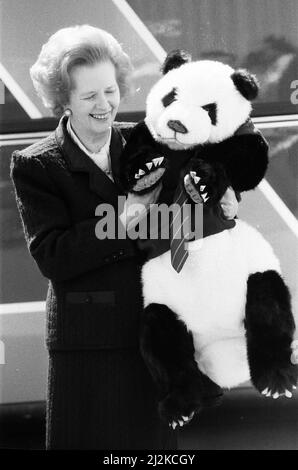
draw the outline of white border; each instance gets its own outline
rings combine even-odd
[[[152,52],[161,63],[163,62],[166,56],[166,52],[150,31],[141,20],[139,17],[126,1],[127,0],[112,0],[114,4],[120,11],[134,29]]]
[[[294,233],[294,234],[298,239],[298,220],[268,182],[265,178],[258,186],[260,190],[264,195],[268,201],[276,211],[281,218],[286,224],[290,230]]]
[[[9,73],[0,61],[0,78],[22,107],[31,119],[43,118],[42,114],[25,93],[23,90]]]
[[[0,304],[0,315],[22,314],[27,313],[45,313],[46,304],[45,301],[36,301],[34,302],[28,302],[12,303],[8,303]]]

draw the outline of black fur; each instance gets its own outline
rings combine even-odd
[[[159,410],[162,417],[168,422],[179,419],[183,416],[188,416],[194,411],[199,411],[202,407],[215,405],[219,403],[223,393],[221,389],[198,369],[194,356],[194,348],[192,334],[188,332],[184,323],[178,319],[177,315],[164,305],[158,304],[150,304],[144,309],[141,330],[141,352],[159,391]]]
[[[175,69],[173,68],[178,68],[185,63],[190,62],[192,58],[190,54],[186,51],[179,49],[169,52],[161,68],[161,70],[164,75],[170,70]]]
[[[233,81],[235,86],[240,93],[248,100],[252,100],[256,98],[258,94],[259,88],[258,84],[257,79],[254,75],[250,74],[247,70],[243,69],[237,69],[231,76],[232,81]]]
[[[202,106],[203,109],[207,111],[211,121],[212,125],[216,125],[217,123],[217,107],[216,103],[212,103]]]
[[[177,92],[176,88],[174,88],[162,98],[162,102],[164,107],[168,107],[171,104],[176,100],[176,96]]]
[[[295,327],[291,306],[290,292],[281,277],[276,271],[268,271],[263,273],[256,273],[250,276],[248,280],[245,326],[246,330],[248,359],[251,373],[251,379],[254,385],[259,391],[263,391],[267,386],[274,392],[282,392],[286,389],[292,391],[292,385],[296,384],[298,376],[298,366],[291,363],[291,344]]]

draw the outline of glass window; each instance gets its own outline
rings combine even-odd
[[[159,66],[167,51],[177,48],[184,48],[190,51],[195,59],[209,58],[221,60],[237,67],[247,67],[259,77],[262,87],[255,108],[256,115],[298,113],[298,0],[117,0],[66,0],[27,0],[23,3],[18,0],[1,1],[1,58],[0,77],[6,88],[5,104],[0,107],[0,124],[5,132],[12,128],[26,130],[38,127],[35,121],[49,117],[50,113],[42,105],[35,93],[29,75],[29,68],[35,61],[43,43],[58,29],[71,25],[88,23],[108,30],[120,41],[131,57],[135,68],[135,95],[122,103],[120,110],[125,117],[132,118],[126,113],[136,113],[144,111],[145,99],[149,89],[159,76]],[[49,120],[39,124],[39,129],[53,128],[56,122]]]
[[[298,0],[187,0],[183,2],[179,0],[128,0],[128,2],[165,50],[169,51],[178,48],[184,48],[192,53],[194,59],[211,59],[223,61],[234,67],[246,67],[258,76],[261,83],[261,89],[256,108],[258,114],[289,113],[297,113],[297,92],[295,97],[292,88],[298,88],[298,84],[293,83],[298,79]]]

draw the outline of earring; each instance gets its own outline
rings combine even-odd
[[[72,115],[72,112],[70,108],[68,108],[64,110],[64,115],[69,117],[70,116]]]

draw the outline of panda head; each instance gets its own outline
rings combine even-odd
[[[182,150],[209,143],[218,143],[232,136],[235,132],[248,118],[251,112],[251,101],[258,95],[258,85],[255,77],[242,69],[236,70],[220,62],[207,60],[197,61],[191,61],[190,55],[183,51],[176,50],[168,55],[162,67],[163,75],[159,81],[153,86],[147,98],[145,122],[154,139],[174,150]]]

